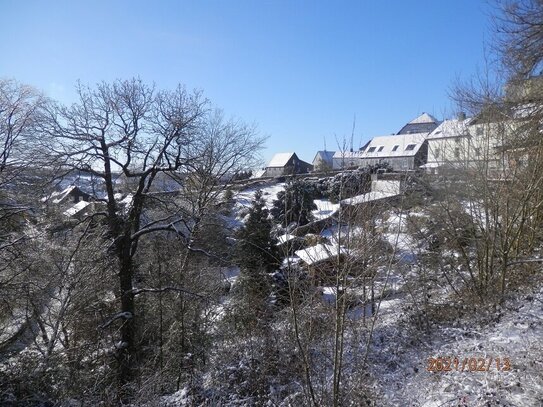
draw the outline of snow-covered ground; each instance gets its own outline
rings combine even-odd
[[[383,301],[381,318],[388,323],[378,323],[375,332],[376,349],[373,353],[372,373],[383,396],[382,405],[435,407],[442,406],[543,406],[543,289],[534,294],[529,294],[496,312],[495,318],[486,324],[474,317],[450,326],[437,327],[430,334],[414,337],[402,329],[398,311],[403,304],[396,302],[391,318],[387,301]],[[458,369],[445,372],[427,372],[428,358],[459,358]],[[467,368],[460,372],[464,358],[479,358],[492,362],[488,371],[471,371]],[[498,371],[495,365],[504,366],[505,358],[509,359],[511,367],[509,371]]]
[[[388,283],[392,295],[383,299],[380,306],[373,339],[374,347],[370,357],[371,374],[382,398],[378,405],[391,406],[422,406],[426,407],[453,406],[543,406],[543,287],[531,293],[517,294],[517,299],[508,301],[503,307],[491,312],[474,312],[459,320],[432,326],[429,333],[417,332],[416,328],[410,327],[405,317],[410,312],[407,292],[402,294],[404,276],[393,272]],[[407,214],[386,214],[383,224],[387,241],[396,248],[399,270],[405,269],[411,263],[416,262],[417,242],[407,231],[407,216],[424,216],[415,212]],[[477,358],[479,368],[484,360],[488,371],[469,371],[469,366],[462,371],[433,372],[427,371],[429,358],[458,358],[458,369],[461,370],[464,359]],[[507,371],[497,371],[496,365],[503,367],[507,357],[512,367]]]
[[[375,280],[375,295],[380,296],[369,361],[370,376],[374,383],[378,406],[421,406],[426,407],[449,406],[543,406],[543,289],[527,292],[491,313],[473,314],[454,322],[433,325],[427,333],[417,331],[407,317],[413,310],[409,308],[412,303],[405,284],[416,261],[420,244],[408,232],[408,216],[425,216],[419,212],[406,213],[390,211],[383,213],[382,221],[378,225],[388,243],[394,247],[397,263],[383,266]],[[234,194],[234,207],[229,219],[242,226],[244,213],[252,204],[256,190],[261,189],[267,207],[271,208],[279,192],[284,189],[284,184],[270,182],[257,187],[251,187]],[[320,232],[332,246],[327,250],[317,251],[326,245],[320,244],[299,252],[297,257],[285,258],[284,263],[299,263],[302,252],[310,253],[305,261],[317,259],[321,253],[331,254],[339,242],[344,245],[346,238],[356,236],[364,231],[359,227],[339,226],[335,225]],[[492,361],[489,371],[463,371],[427,372],[428,359],[438,357],[458,358],[461,365],[464,358],[481,358]],[[161,398],[161,405],[176,406],[194,405],[190,391],[183,389],[175,393]],[[362,317],[371,320],[371,304],[355,305],[347,313],[352,324],[361,323]],[[340,207],[325,200],[315,200],[318,209],[312,212],[317,220],[327,218]],[[224,280],[233,287],[241,272],[238,267],[224,267],[221,271]],[[210,307],[213,322],[220,321],[230,298],[226,296],[223,301]],[[337,287],[321,287],[323,303],[333,306],[337,295]],[[507,357],[512,367],[507,372],[494,369],[498,357],[502,365]],[[354,297],[362,297],[356,291],[359,287],[345,288]],[[17,319],[14,330],[23,323],[22,319]],[[13,332],[5,331],[4,336]]]
[[[271,209],[273,207],[273,203],[277,198],[277,194],[284,189],[284,183],[270,183],[257,187],[250,187],[241,191],[234,193],[233,200],[234,198],[234,204],[232,212],[232,218],[227,222],[235,228],[240,228],[245,221],[247,211],[251,206],[254,200],[254,195],[257,190],[261,190],[264,201],[267,209]]]
[[[273,201],[277,199],[277,194],[284,189],[285,183],[271,183],[260,188],[256,187],[252,187],[238,192],[234,194],[235,205],[235,209],[238,211],[244,208],[249,208],[254,200],[254,195],[256,191],[260,189],[267,208],[270,209],[273,207]]]

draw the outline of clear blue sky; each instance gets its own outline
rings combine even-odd
[[[470,77],[483,63],[484,39],[490,37],[489,8],[485,0],[453,0],[265,1],[146,1],[124,0],[88,1],[0,0],[0,77],[8,77],[36,86],[58,100],[71,103],[76,80],[92,84],[99,81],[138,76],[163,88],[173,87],[178,83],[203,90],[206,96],[227,113],[257,125],[260,133],[269,137],[262,155],[266,162],[276,152],[296,151],[303,160],[311,161],[316,151],[323,148],[324,138],[329,150],[337,149],[337,140],[350,139],[354,115],[356,119],[354,148],[372,137],[396,132],[408,121],[425,111],[441,118],[452,113],[448,92],[456,77]]]

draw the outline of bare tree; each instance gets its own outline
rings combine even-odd
[[[526,78],[532,75],[540,75],[543,68],[541,64],[543,60],[543,3],[539,0],[498,0],[500,13],[495,16],[495,30],[498,35],[496,47],[501,57],[503,65],[516,75]]]
[[[14,247],[12,246],[23,237],[14,235],[14,227],[20,224],[22,218],[29,210],[22,198],[22,190],[19,176],[24,168],[28,167],[31,154],[36,137],[36,127],[41,113],[46,103],[45,98],[36,90],[32,87],[20,84],[13,80],[1,79],[0,84],[0,252]],[[17,188],[14,188],[14,182],[18,182]],[[7,188],[9,184],[12,188]]]
[[[0,82],[0,173],[3,173],[8,165],[13,166],[22,165],[24,161],[20,154],[32,147],[31,139],[35,134],[36,125],[41,111],[46,101],[44,97],[36,90],[29,86],[20,84],[14,80],[1,79]]]
[[[134,278],[138,267],[137,258],[139,240],[150,233],[171,232],[186,238],[186,234],[180,231],[188,225],[194,225],[194,219],[187,219],[187,212],[164,213],[161,217],[153,219],[143,215],[151,201],[158,199],[152,188],[158,176],[162,174],[178,176],[186,190],[193,188],[192,180],[196,179],[200,182],[195,188],[201,193],[214,194],[217,177],[231,170],[236,170],[249,161],[261,141],[254,141],[254,131],[238,123],[224,122],[217,118],[208,122],[208,103],[199,92],[189,92],[180,86],[175,91],[158,91],[136,79],[100,84],[93,88],[77,85],[78,102],[69,107],[57,105],[50,109],[47,123],[42,130],[55,140],[50,146],[50,152],[56,165],[63,170],[87,172],[101,180],[105,193],[105,208],[93,217],[103,217],[107,225],[108,252],[116,259],[118,274],[119,313],[113,316],[109,325],[120,322],[120,338],[117,344],[119,367],[118,377],[121,386],[129,383],[135,374],[137,351],[135,342],[137,316],[135,296],[143,291],[134,286]],[[125,206],[120,205],[116,192],[118,175],[125,178],[132,187],[130,203]],[[200,202],[209,196],[204,194]]]
[[[442,202],[444,231],[449,234],[442,239],[455,246],[459,256],[453,267],[469,288],[482,303],[492,293],[500,293],[502,299],[512,272],[529,259],[540,235],[542,169],[541,120],[543,116],[543,83],[541,73],[543,57],[541,46],[543,39],[543,2],[535,0],[505,0],[498,2],[499,7],[494,19],[497,38],[492,45],[501,63],[496,66],[488,64],[477,78],[455,87],[453,97],[461,111],[467,111],[474,117],[465,128],[465,136],[453,138],[455,142],[439,149],[443,153],[455,151],[455,158],[449,154],[458,175],[462,173],[461,182],[445,184],[448,194],[461,201],[461,205],[448,199]]]

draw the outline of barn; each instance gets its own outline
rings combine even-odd
[[[263,177],[274,177],[286,175],[299,174],[307,173],[313,170],[313,165],[299,159],[295,152],[289,152],[287,153],[279,153],[275,154],[265,169]]]

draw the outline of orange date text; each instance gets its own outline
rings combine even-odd
[[[506,357],[502,358],[498,357],[446,357],[438,357],[434,358],[428,358],[426,370],[430,372],[487,372],[492,371],[505,372],[511,370],[511,363],[510,358]]]

